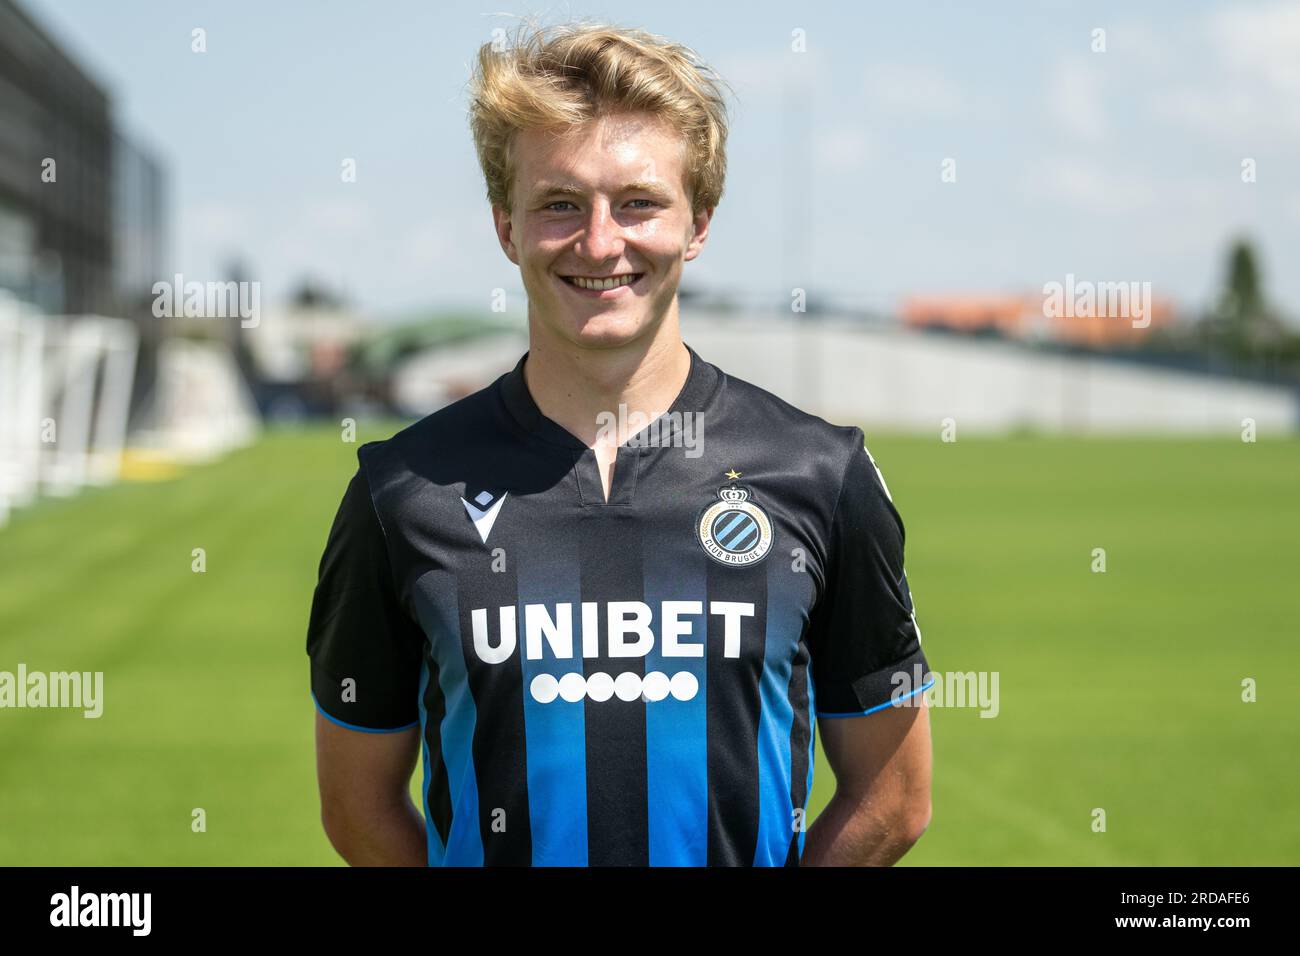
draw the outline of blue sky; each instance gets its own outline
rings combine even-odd
[[[476,49],[515,14],[534,13],[551,22],[579,16],[641,27],[689,44],[720,71],[735,90],[727,187],[702,258],[687,266],[686,281],[702,288],[780,300],[794,284],[850,304],[889,310],[907,293],[1033,291],[1072,272],[1078,279],[1151,281],[1155,293],[1192,307],[1205,303],[1221,280],[1226,243],[1240,233],[1258,241],[1269,294],[1292,317],[1300,307],[1300,4],[1292,3],[741,3],[433,3],[410,0],[116,0],[18,0],[110,90],[128,130],[163,157],[170,170],[175,265],[190,279],[220,278],[224,263],[238,253],[273,300],[305,273],[322,277],[371,313],[400,314],[435,305],[487,306],[493,288],[522,293],[518,272],[497,246],[466,122],[464,87]],[[343,158],[357,159],[358,182],[340,182]],[[194,27],[207,30],[207,53],[190,52]],[[807,53],[790,52],[794,30],[806,31]],[[955,159],[957,182],[941,182],[941,163]],[[1242,183],[1241,163],[1256,162],[1257,182]],[[1091,50],[1096,28],[1105,29],[1105,53]]]

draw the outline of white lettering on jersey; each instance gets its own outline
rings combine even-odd
[[[652,625],[655,610],[643,601],[608,602],[605,608],[607,628],[607,656],[613,658],[636,658],[650,655],[658,636],[662,657],[704,657],[703,634],[696,635],[691,617],[703,615],[703,601],[663,601],[658,614],[659,634]],[[527,660],[542,660],[547,647],[554,659],[574,659],[573,607],[570,602],[550,606],[543,604],[523,605],[523,648]],[[518,642],[516,605],[508,605],[497,608],[498,631],[495,645],[489,632],[489,608],[471,610],[473,645],[478,658],[489,665],[505,662],[514,654]],[[755,617],[754,603],[715,601],[709,603],[709,615],[723,618],[723,657],[735,659],[741,655],[742,619]],[[583,658],[599,658],[599,620],[601,608],[597,602],[580,603],[581,653]]]
[[[487,619],[487,609],[474,609],[471,614],[474,648],[480,659],[489,664],[501,663],[512,655],[516,646],[516,608],[512,605],[499,608],[501,640],[496,647],[492,647],[489,642]]]

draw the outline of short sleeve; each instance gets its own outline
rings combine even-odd
[[[362,467],[349,483],[327,538],[311,607],[306,646],[310,661],[311,691],[320,712],[331,721],[354,730],[382,733],[403,730],[418,724],[418,697],[424,637],[398,598],[384,535]]]
[[[853,446],[835,507],[828,550],[823,593],[811,618],[809,640],[817,717],[864,716],[924,691],[933,682],[920,644],[921,638],[904,569],[904,527],[882,476],[864,445],[862,430],[854,428]]]

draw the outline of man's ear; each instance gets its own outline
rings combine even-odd
[[[699,255],[706,240],[714,209],[709,207],[695,215],[692,221],[692,234],[689,240],[684,259],[686,261],[691,261]]]
[[[511,220],[509,211],[503,207],[493,205],[492,211],[494,230],[500,244],[508,259],[515,265],[519,265],[518,253],[513,240],[513,224]]]

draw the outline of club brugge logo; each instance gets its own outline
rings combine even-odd
[[[716,561],[729,566],[747,566],[762,560],[771,548],[773,537],[772,523],[767,513],[750,499],[750,490],[733,483],[718,489],[719,500],[706,507],[700,514],[696,528],[698,539],[706,552]]]

